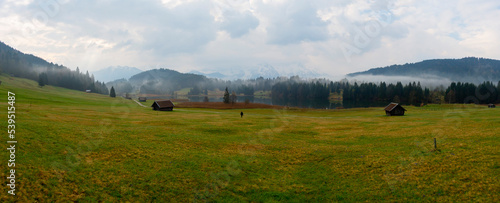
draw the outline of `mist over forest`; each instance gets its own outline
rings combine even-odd
[[[473,57],[467,57],[460,59],[435,59],[414,63],[408,63],[401,65],[394,65],[383,67],[370,69],[365,71],[347,74],[347,77],[354,78],[358,78],[362,80],[375,81],[384,81],[388,82],[395,79],[401,82],[409,82],[409,80],[425,82],[430,85],[435,84],[448,84],[452,82],[466,82],[478,84],[487,81],[500,81],[500,61],[497,60]]]

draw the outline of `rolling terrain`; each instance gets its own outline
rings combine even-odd
[[[424,107],[405,106],[407,113],[404,117],[387,117],[381,108],[368,108],[333,110],[283,109],[225,109],[176,108],[171,112],[156,112],[125,99],[49,86],[38,87],[36,81],[0,75],[0,95],[7,101],[7,91],[16,93],[17,177],[16,197],[7,194],[4,177],[4,191],[0,195],[0,201],[43,202],[61,201],[110,202],[121,201],[157,202],[172,201],[178,202],[207,201],[233,202],[238,201],[267,202],[282,201],[290,202],[375,201],[473,201],[496,202],[500,199],[500,163],[499,110],[477,105],[432,105]],[[9,155],[7,150],[1,150],[0,176],[8,176],[7,162]],[[7,132],[7,103],[3,101],[0,105],[2,111],[0,131]],[[6,148],[7,134],[0,138]],[[438,151],[434,149],[433,138],[437,138]],[[246,113],[242,119],[239,115],[240,110]]]

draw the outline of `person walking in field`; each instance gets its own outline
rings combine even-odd
[[[243,116],[243,112],[240,113],[241,119]]]

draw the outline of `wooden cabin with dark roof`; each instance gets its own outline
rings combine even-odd
[[[145,97],[139,97],[138,100],[140,102],[146,102],[147,100],[147,98]]]
[[[154,101],[154,102],[151,107],[152,107],[153,110],[162,111],[172,111],[174,106],[174,104],[170,101],[172,100],[162,100],[158,101]]]
[[[496,107],[495,104],[488,104],[488,108],[495,108]]]
[[[390,103],[389,105],[385,107],[385,109],[386,115],[391,116],[403,116],[406,110],[402,106],[397,103]]]

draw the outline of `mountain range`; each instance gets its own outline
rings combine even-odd
[[[298,64],[277,65],[263,64],[259,64],[255,66],[241,66],[228,69],[204,73],[196,70],[188,73],[203,75],[210,78],[214,78],[227,80],[248,79],[253,79],[261,77],[266,78],[289,77],[298,75],[303,78],[315,78],[323,76],[325,74],[321,74],[313,70],[306,68],[302,65]]]
[[[71,70],[64,66],[48,62],[43,59],[30,54],[22,53],[0,41],[0,72],[39,81],[40,73],[48,74],[48,84],[80,90],[90,89],[104,94],[108,91],[105,84],[97,81],[105,81],[116,80],[112,82],[108,82],[107,86],[113,85],[121,87],[125,90],[145,90],[139,92],[152,93],[169,93],[184,88],[207,85],[213,87],[223,87],[231,83],[230,81],[216,80],[210,78],[231,79],[234,85],[236,79],[249,79],[254,80],[259,77],[268,78],[276,78],[282,76],[288,76],[299,75],[303,78],[321,77],[321,75],[299,65],[277,67],[267,64],[262,64],[252,67],[238,67],[222,72],[203,73],[198,71],[190,73],[181,73],[177,71],[166,69],[156,69],[143,72],[135,67],[120,66],[110,67],[93,73],[94,75]],[[413,81],[418,81],[422,79],[432,79],[442,81],[449,84],[450,81],[480,83],[484,81],[500,82],[500,60],[472,57],[467,57],[460,59],[435,59],[412,63],[375,68],[366,71],[348,74],[348,77],[359,77],[364,76],[369,77],[380,76],[400,80],[407,78]]]
[[[298,75],[303,78],[316,78],[324,75],[298,65],[291,65],[280,67],[276,67],[269,64],[261,64],[254,66],[245,66],[216,71],[203,71],[194,70],[187,73],[188,74],[193,74],[206,76],[206,77],[226,80],[249,79],[253,79],[261,77],[266,78],[275,78],[285,76],[285,77],[296,76]],[[94,77],[98,80],[102,81],[109,82],[121,79],[128,79],[137,74],[138,74],[144,71],[134,67],[124,66],[112,66],[93,72]]]

